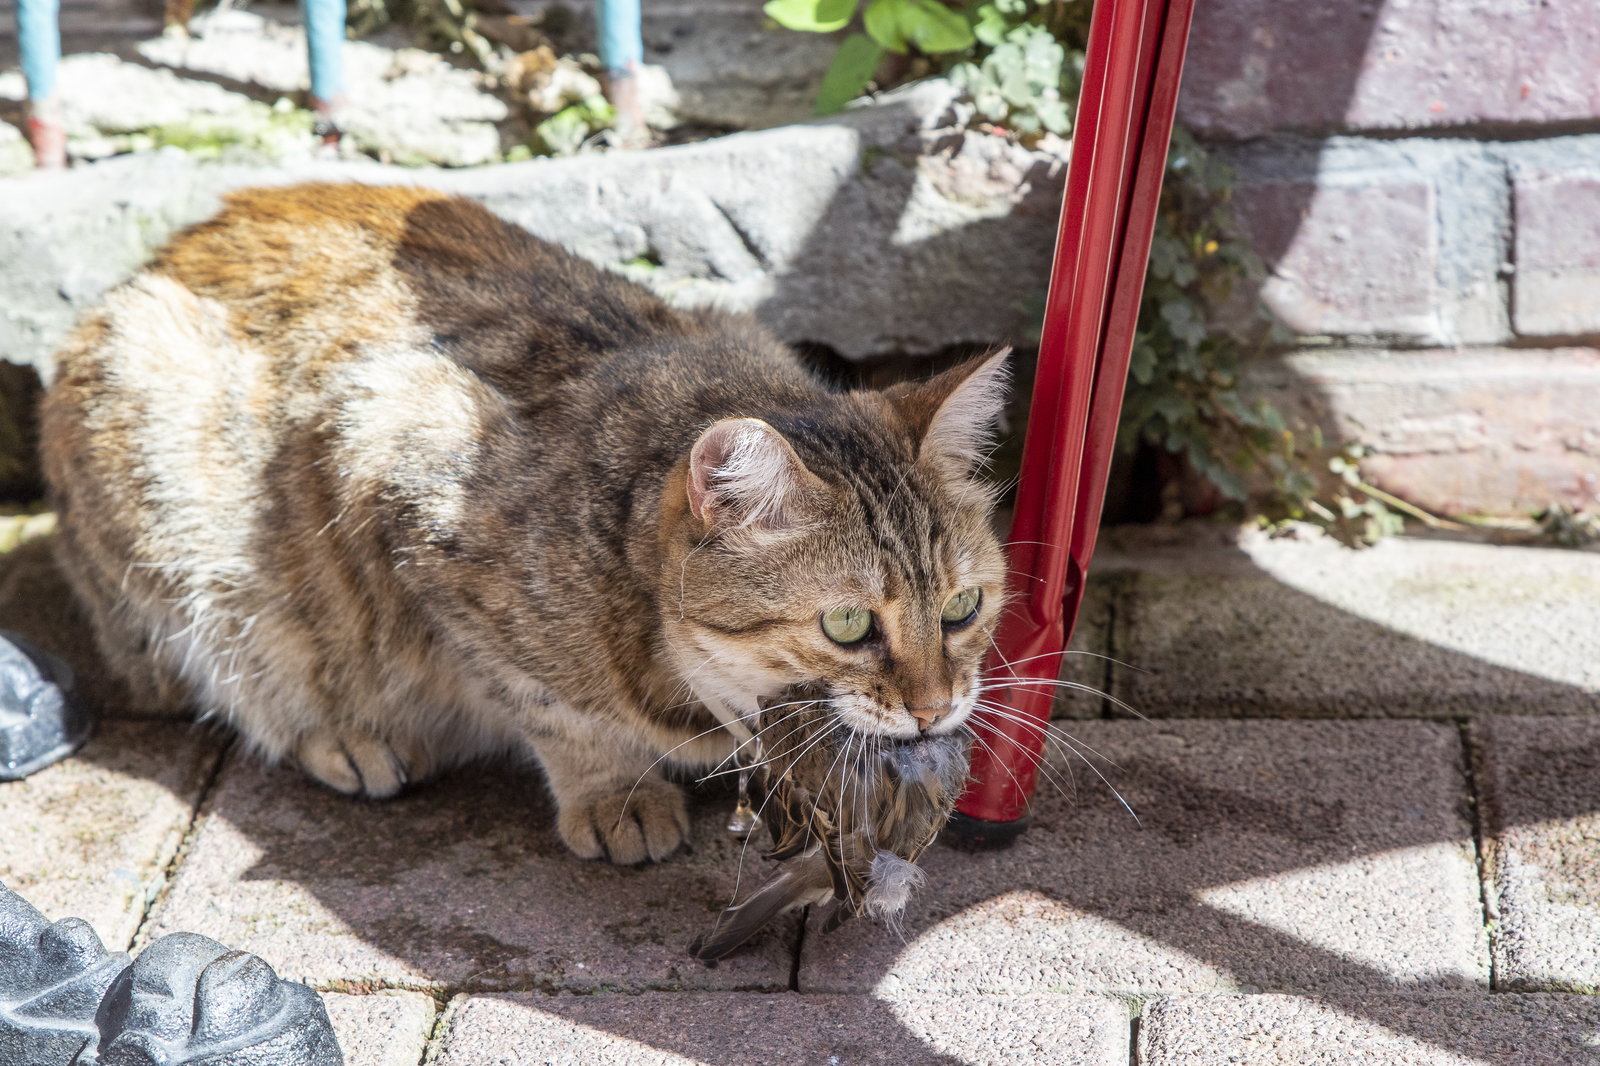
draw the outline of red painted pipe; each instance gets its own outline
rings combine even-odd
[[[1193,9],[1193,0],[1098,0],[1094,9],[1016,502],[1009,547],[1013,600],[999,626],[989,667],[990,698],[1009,707],[1008,716],[978,716],[971,780],[957,807],[960,814],[984,823],[1015,823],[1025,815],[1035,782],[1062,656],[1076,618],[1104,497]]]

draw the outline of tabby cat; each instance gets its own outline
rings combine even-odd
[[[267,759],[289,759],[332,788],[379,798],[460,762],[496,752],[530,752],[545,769],[563,839],[577,855],[628,864],[670,855],[687,830],[684,802],[660,764],[713,765],[749,739],[758,699],[805,680],[823,685],[839,722],[862,734],[906,739],[961,730],[980,693],[979,667],[1003,601],[1004,560],[988,522],[993,497],[973,474],[1007,385],[1004,352],[888,391],[830,392],[752,321],[716,311],[675,311],[644,289],[503,222],[474,202],[419,189],[321,184],[233,193],[218,216],[179,233],[139,275],[113,291],[65,343],[42,413],[43,456],[60,527],[58,558],[90,614],[102,652],[150,708],[182,706],[225,719]]]

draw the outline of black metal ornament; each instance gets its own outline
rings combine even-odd
[[[127,953],[107,951],[89,923],[74,917],[52,923],[18,895],[0,885],[0,1066],[50,1066],[91,1062],[99,1037],[95,1019],[106,992],[131,962]]]
[[[18,780],[55,762],[74,751],[88,738],[91,719],[77,698],[72,669],[58,657],[37,648],[17,634],[0,630],[0,780]]]
[[[321,998],[310,988],[280,979],[264,960],[195,933],[177,932],[154,941],[131,962],[127,953],[107,951],[89,924],[75,917],[52,923],[23,899],[0,884],[0,1066],[343,1066],[343,1057]]]

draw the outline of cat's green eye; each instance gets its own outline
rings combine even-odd
[[[957,593],[946,602],[941,613],[942,620],[948,624],[956,624],[967,621],[976,613],[981,597],[981,589],[974,587]]]
[[[821,624],[826,635],[835,642],[848,645],[862,640],[871,631],[873,616],[870,610],[860,607],[836,608],[823,614]]]

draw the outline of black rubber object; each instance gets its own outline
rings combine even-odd
[[[1028,813],[1016,820],[1004,822],[985,820],[967,816],[957,811],[951,815],[943,830],[970,844],[982,847],[998,847],[1011,843],[1031,825],[1032,815]]]
[[[195,933],[174,933],[154,941],[130,963],[128,954],[108,952],[87,922],[72,917],[53,924],[23,899],[0,884],[0,1066],[343,1066],[343,1058],[322,1001],[312,989],[280,979],[265,961]]]
[[[63,660],[32,645],[16,634],[0,630],[0,781],[21,779],[61,759],[77,749],[89,736],[90,718],[77,698],[72,671]]]

